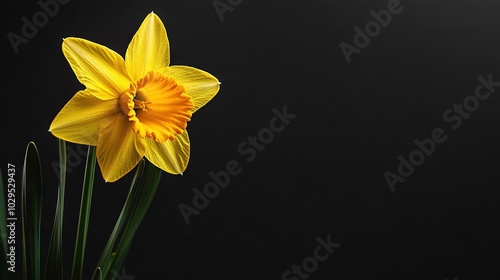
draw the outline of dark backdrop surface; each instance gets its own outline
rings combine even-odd
[[[499,155],[500,132],[500,85],[500,2],[491,0],[469,1],[386,0],[380,1],[257,1],[253,0],[187,1],[67,1],[58,8],[25,44],[19,44],[17,53],[7,36],[11,32],[21,36],[25,18],[32,22],[35,14],[43,10],[37,1],[4,1],[2,11],[2,58],[3,74],[1,167],[4,175],[8,164],[16,164],[19,182],[27,142],[36,142],[43,163],[44,189],[42,240],[47,245],[56,201],[57,179],[53,166],[57,161],[57,139],[47,131],[52,119],[81,86],[61,52],[62,38],[72,36],[84,38],[104,45],[124,55],[128,43],[147,14],[153,11],[164,21],[171,44],[171,65],[190,65],[214,74],[222,83],[219,95],[194,115],[188,126],[191,140],[191,160],[183,177],[163,173],[161,184],[117,279],[386,279],[500,279],[500,219]],[[89,279],[125,200],[132,173],[115,183],[105,183],[98,171],[94,191],[84,278]],[[84,166],[84,147],[67,144],[72,154],[67,189],[65,220],[65,272],[69,275]],[[209,175],[226,169],[226,164],[236,162],[241,170],[206,206],[185,220],[178,207],[183,204],[193,207],[194,189],[202,191],[206,184],[215,180]],[[290,114],[284,129],[270,134],[270,122],[277,112]],[[249,137],[258,137],[259,147],[249,145]],[[322,243],[331,243],[328,249],[315,250]],[[20,266],[13,277],[21,277]]]

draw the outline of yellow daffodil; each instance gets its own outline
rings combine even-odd
[[[78,79],[86,88],[76,93],[55,118],[50,126],[49,131],[58,138],[75,143],[96,146],[96,156],[104,179],[109,182],[116,181],[133,169],[144,155],[151,163],[170,174],[181,174],[186,169],[190,154],[190,143],[186,127],[193,113],[213,98],[219,90],[219,81],[207,72],[187,66],[170,66],[170,55],[169,44],[165,27],[157,15],[152,13],[147,16],[130,42],[124,58],[107,47],[79,38],[67,38],[63,41],[62,50]]]

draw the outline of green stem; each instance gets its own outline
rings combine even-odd
[[[98,278],[98,273],[106,275],[109,271],[112,261],[113,250],[116,242],[119,237],[122,233],[122,231],[128,220],[133,210],[129,205],[134,198],[137,191],[137,186],[141,180],[145,164],[144,158],[138,164],[136,168],[136,172],[133,179],[125,204],[121,212],[113,230],[109,238],[105,248],[98,263],[97,268],[93,275],[92,279]]]
[[[44,280],[63,280],[63,253],[62,240],[64,209],[65,188],[66,170],[66,141],[59,139],[59,166],[60,170],[59,179],[59,187],[54,221],[46,263],[46,266]]]
[[[96,150],[94,146],[89,146],[88,150],[82,194],[79,218],[75,248],[71,278],[73,280],[81,280],[82,276],[84,258],[90,213],[92,194],[93,190],[96,160]]]
[[[161,179],[162,170],[151,164],[149,164],[137,187],[137,191],[134,191],[131,203],[126,206],[130,207],[130,215],[127,219],[127,222],[123,230],[122,235],[112,259],[112,262],[109,268],[105,273],[104,279],[112,279],[110,273],[114,271],[119,271],[122,266],[132,244],[135,235],[140,225],[148,210],[155,195]]]

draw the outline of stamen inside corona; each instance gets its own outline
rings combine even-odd
[[[146,138],[152,138],[159,142],[175,139],[176,135],[184,132],[192,115],[193,103],[190,97],[186,94],[183,86],[178,84],[174,79],[157,72],[149,72],[145,77],[130,85],[130,89],[120,95],[119,104],[122,112],[129,117],[129,121],[133,122],[132,130],[141,137]]]

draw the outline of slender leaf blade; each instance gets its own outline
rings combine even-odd
[[[40,279],[40,232],[42,204],[42,178],[41,165],[38,151],[34,142],[30,142],[27,147],[24,162],[22,177],[22,195],[21,193],[22,225],[23,265],[23,279],[28,280],[36,280]]]

